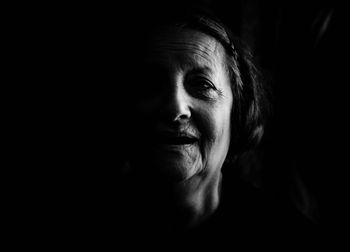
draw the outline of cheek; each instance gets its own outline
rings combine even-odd
[[[202,135],[203,139],[202,151],[206,158],[214,158],[223,156],[227,156],[226,155],[230,141],[230,131],[231,127],[230,123],[231,109],[231,103],[226,104],[226,106],[222,106],[202,107],[201,114],[200,118],[201,118]]]

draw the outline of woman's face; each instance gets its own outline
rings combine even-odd
[[[233,100],[231,86],[225,63],[225,51],[221,44],[212,37],[198,31],[186,29],[180,30],[174,30],[170,32],[164,32],[155,38],[149,51],[141,64],[143,69],[139,76],[134,76],[139,80],[134,92],[138,92],[137,107],[137,128],[135,149],[139,150],[133,161],[140,164],[141,170],[154,178],[159,177],[176,181],[182,181],[189,180],[195,177],[201,180],[212,178],[219,174],[229,148],[230,140],[230,120]],[[142,157],[138,156],[142,153]]]

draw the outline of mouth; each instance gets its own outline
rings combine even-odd
[[[162,135],[157,139],[159,144],[166,145],[170,145],[175,146],[186,145],[195,144],[198,140],[198,138],[194,136],[190,135],[177,135],[179,134],[171,135],[173,134],[169,135],[165,134],[167,135]]]
[[[197,140],[197,139],[189,137],[167,137],[163,139],[161,143],[169,145],[182,145],[193,144],[198,141]]]

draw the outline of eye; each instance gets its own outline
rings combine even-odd
[[[204,77],[194,77],[196,78],[191,78],[189,81],[191,87],[196,89],[199,90],[212,90],[210,89],[216,90],[215,86],[214,85],[211,81]]]
[[[217,98],[217,89],[213,83],[208,77],[196,75],[197,76],[190,76],[187,80],[187,81],[186,85],[188,90],[194,97],[205,100],[211,99],[210,100]]]

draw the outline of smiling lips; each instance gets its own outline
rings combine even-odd
[[[178,146],[176,145],[184,145],[193,144],[197,142],[198,140],[198,138],[194,136],[187,134],[164,134],[159,137],[158,138],[158,142],[161,144]]]

